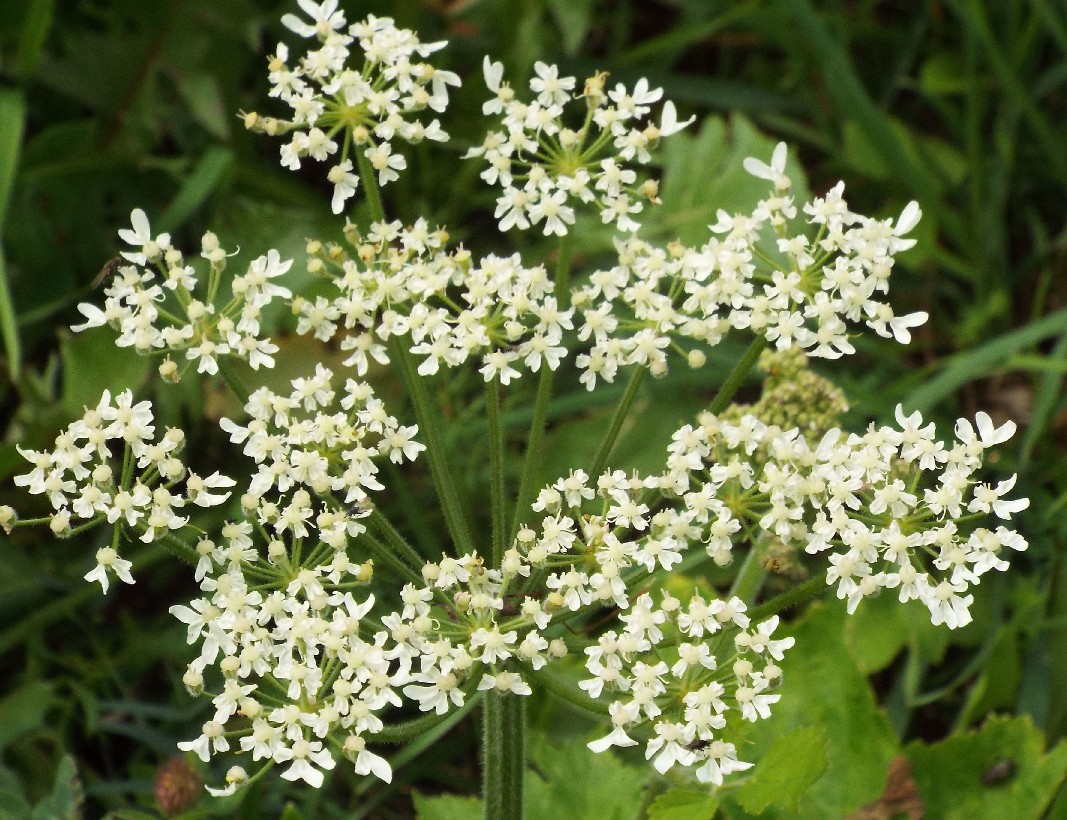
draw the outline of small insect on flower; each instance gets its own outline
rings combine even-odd
[[[118,269],[125,261],[121,256],[115,256],[104,263],[101,269],[92,281],[90,287],[94,290],[100,287],[116,273]]]

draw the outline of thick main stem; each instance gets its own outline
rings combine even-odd
[[[522,820],[523,780],[525,765],[525,698],[514,694],[488,691],[483,701],[483,734],[482,755],[484,820]]]

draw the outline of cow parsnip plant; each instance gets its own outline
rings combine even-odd
[[[203,476],[179,429],[156,430],[151,403],[107,392],[46,451],[19,450],[32,465],[15,483],[49,499],[51,515],[21,520],[10,506],[0,510],[4,528],[45,525],[60,538],[98,527],[111,534],[85,578],[107,593],[115,581],[133,584],[135,567],[122,555],[132,541],[162,544],[193,566],[201,597],[171,609],[197,650],[183,680],[192,695],[211,699],[214,714],[182,748],[227,770],[214,795],[232,794],[276,767],[283,778],[317,788],[338,762],[388,782],[393,776],[380,744],[407,741],[480,703],[486,817],[521,817],[525,698],[541,687],[605,717],[592,751],[637,745],[660,774],[673,770],[711,788],[750,766],[735,741],[739,724],[765,719],[790,689],[777,664],[795,641],[782,636],[778,612],[830,585],[851,611],[880,590],[924,604],[933,622],[953,629],[969,623],[970,588],[1027,543],[1006,524],[1028,501],[1010,498],[1014,476],[991,486],[976,480],[986,450],[1011,438],[1015,424],[995,426],[986,413],[958,421],[951,441],[899,406],[895,425],[849,434],[838,427],[844,396],[804,367],[806,356],[834,359],[855,352],[850,339],[865,327],[905,345],[927,314],[896,315],[888,300],[890,273],[921,213],[913,202],[893,221],[852,213],[841,184],[805,203],[793,199],[785,144],[743,166],[768,187],[750,214],[719,213],[703,246],[659,246],[639,238],[641,216],[657,204],[658,183],[643,172],[659,142],[689,125],[647,80],[628,88],[600,73],[581,81],[540,62],[524,96],[507,83],[500,63],[485,59],[487,136],[467,153],[499,193],[495,215],[501,231],[538,231],[560,242],[552,263],[452,246],[445,227],[389,220],[378,191],[406,170],[405,144],[449,139],[439,121],[460,78],[425,61],[442,48],[380,17],[349,24],[335,1],[298,0],[303,15],[281,21],[310,47],[294,60],[283,44],[269,60],[271,96],[289,108],[285,116],[242,115],[247,128],[282,139],[281,165],[323,164],[337,215],[361,195],[373,216],[368,225],[345,220],[343,245],[309,239],[307,266],[329,293],[302,299],[283,284],[293,264],[271,249],[234,274],[235,258],[208,232],[196,254],[178,248],[137,209],[119,236],[128,246],[100,304],[83,304],[80,331],[109,324],[118,344],[158,358],[165,381],[220,373],[244,404],[244,416],[220,424],[253,466],[248,486],[218,472]],[[706,365],[707,350],[731,334],[752,340],[706,411],[675,432],[658,471],[630,474],[607,465],[644,378]],[[429,380],[463,367],[481,374],[491,457],[488,531],[478,531],[464,513]],[[590,392],[622,378],[628,382],[595,457],[545,487],[535,487],[556,375],[569,368]],[[246,388],[231,362],[269,369],[279,348],[261,332],[262,312],[274,300],[289,300],[300,332],[345,351],[345,373],[318,365],[284,392]],[[412,471],[428,467],[446,526],[431,557],[412,545],[377,504],[385,459]],[[501,415],[502,394],[523,378],[537,381],[523,465],[508,470]],[[616,231],[616,262],[605,269],[572,271],[571,236],[583,209]],[[657,581],[703,561],[739,565],[734,586],[720,597],[670,594]],[[758,606],[763,554],[772,547],[810,565],[817,576]],[[385,365],[402,374],[416,423],[398,419],[373,387]],[[239,492],[240,516],[211,533],[196,525],[191,508],[220,506]],[[730,405],[736,390],[757,363],[773,375],[756,406]],[[586,672],[578,684],[554,670],[567,657],[581,658]]]

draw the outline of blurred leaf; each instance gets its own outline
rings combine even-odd
[[[26,797],[22,782],[16,773],[0,763],[0,817],[11,818],[24,818],[29,816],[32,808]]]
[[[54,12],[55,0],[30,0],[24,19],[16,57],[19,77],[24,81],[30,78],[36,73],[46,39],[54,20]]]
[[[1041,817],[1067,775],[1067,743],[1062,743],[1045,753],[1043,734],[1026,718],[992,717],[977,731],[960,735],[932,745],[910,744],[904,750],[912,765],[912,774],[926,808],[928,817],[968,820],[979,818],[1022,820]]]
[[[115,343],[115,331],[108,328],[95,328],[73,335],[63,334],[61,341],[61,354],[63,366],[63,386],[60,402],[71,418],[80,416],[85,406],[95,406],[104,390],[108,389],[115,393],[128,389],[136,389],[144,380],[149,371],[150,360],[137,354],[130,348],[116,348]]]
[[[21,93],[11,90],[0,90],[0,239],[2,239],[15,176],[17,171],[25,117],[25,106]],[[16,382],[21,368],[21,347],[3,247],[0,242],[0,332],[8,358],[8,370],[12,382]]]
[[[228,149],[217,146],[213,146],[206,151],[184,182],[168,208],[158,220],[155,230],[162,232],[170,232],[183,225],[204,205],[207,200],[220,186],[222,182],[231,171],[234,165],[233,153]]]
[[[413,797],[417,820],[470,820],[482,817],[483,810],[481,799],[476,797],[462,797],[450,795],[443,795],[432,797],[426,797],[416,792]]]
[[[821,727],[808,727],[789,732],[776,738],[756,765],[751,778],[738,787],[736,798],[741,807],[752,814],[761,814],[769,805],[790,811],[796,811],[799,802],[810,786],[827,772],[827,739],[825,730]]]
[[[213,136],[223,141],[229,137],[233,115],[227,108],[215,77],[207,73],[194,73],[186,75],[179,75],[176,79],[176,85],[183,99],[188,106],[193,118]]]
[[[52,684],[41,681],[37,681],[27,684],[7,695],[0,703],[0,749],[4,748],[14,739],[26,733],[37,729],[44,725],[45,717],[52,700],[54,689]]]
[[[947,51],[939,51],[930,56],[923,64],[919,72],[919,86],[923,92],[933,95],[958,94],[968,90],[968,77],[963,73],[961,63],[955,54]]]
[[[611,752],[595,754],[582,742],[571,742],[558,748],[542,742],[530,751],[530,765],[525,780],[525,820],[559,820],[562,816],[572,820],[633,820],[635,807],[641,804],[644,771],[622,764]],[[580,778],[574,775],[578,772],[584,773]]]
[[[657,797],[648,808],[648,820],[710,820],[714,817],[719,804],[718,798],[706,792],[681,789],[673,789]]]
[[[548,0],[548,6],[556,22],[563,47],[563,51],[568,57],[572,57],[580,50],[586,39],[592,20],[593,11],[597,0]]]
[[[957,726],[962,728],[974,723],[980,716],[1001,709],[1011,708],[1014,704],[1021,678],[1021,659],[1018,633],[1015,629],[1003,628],[998,631],[998,635],[982,665],[980,674],[968,691],[966,701],[957,718]]]
[[[1019,351],[1050,336],[1062,334],[1067,330],[1067,309],[1062,309],[1016,330],[996,338],[975,349],[952,356],[943,363],[941,372],[907,395],[903,402],[906,409],[926,411],[949,396],[960,386],[988,374]]]
[[[83,799],[81,783],[74,760],[70,755],[64,755],[57,770],[54,785],[50,794],[34,806],[30,820],[78,820],[82,815],[81,811]]]

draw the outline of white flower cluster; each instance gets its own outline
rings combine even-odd
[[[904,343],[911,341],[908,329],[926,322],[925,312],[898,317],[880,295],[886,293],[895,254],[914,244],[903,237],[919,219],[918,207],[911,203],[895,223],[848,212],[840,183],[823,198],[817,198],[803,206],[816,235],[789,234],[797,210],[783,188],[758,204],[751,215],[732,217],[722,212],[712,230],[720,234],[698,249],[674,243],[664,249],[634,237],[616,241],[619,262],[615,267],[594,272],[588,283],[572,292],[580,340],[592,339],[592,348],[576,360],[589,390],[599,377],[612,382],[619,367],[638,362],[658,374],[667,370],[667,349],[681,338],[697,345],[691,353],[699,365],[704,355],[699,346],[716,344],[732,329],[747,329],[774,342],[778,349],[801,347],[808,355],[833,359],[853,351],[847,322],[863,322],[882,336]],[[785,146],[781,143],[765,175],[773,174],[777,185],[790,186],[784,174]],[[762,246],[769,240],[765,228],[774,228],[779,256],[770,256]]]
[[[219,424],[233,443],[243,445],[243,453],[258,465],[241,503],[248,514],[279,537],[288,532],[296,539],[306,539],[314,530],[316,540],[342,550],[348,538],[364,531],[358,520],[369,513],[368,491],[382,489],[374,459],[386,456],[396,463],[413,460],[426,447],[415,440],[417,426],[403,426],[388,412],[369,384],[348,379],[340,396],[331,383],[334,374],[319,363],[314,376],[292,380],[292,393],[282,396],[263,386],[250,395],[244,409],[251,419],[243,425],[224,417]],[[315,498],[334,498],[336,503],[317,511]]]
[[[458,76],[419,60],[444,47],[445,43],[421,43],[413,31],[396,27],[392,19],[373,16],[347,27],[343,12],[337,9],[337,0],[297,0],[311,23],[289,13],[282,18],[283,24],[298,35],[318,42],[318,47],[307,52],[293,68],[288,65],[288,48],[281,43],[269,63],[271,95],[285,101],[292,109],[292,120],[280,120],[251,113],[245,115],[246,127],[272,135],[292,134],[280,152],[283,167],[298,170],[304,157],[333,163],[327,175],[334,188],[332,203],[334,214],[342,211],[346,200],[354,194],[360,181],[349,155],[350,147],[368,161],[381,186],[396,179],[407,163],[403,155],[393,152],[393,141],[400,140],[414,144],[424,140],[445,141],[448,137],[436,119],[425,125],[416,116],[427,109],[442,113],[448,104],[448,87],[461,85]],[[347,65],[355,44],[364,63],[356,68]]]
[[[684,608],[679,600],[664,592],[658,608],[647,593],[640,596],[626,614],[619,616],[624,627],[601,634],[597,644],[586,649],[586,668],[592,676],[578,684],[596,698],[604,689],[622,695],[610,705],[612,732],[588,746],[598,754],[613,746],[625,747],[639,744],[626,733],[626,727],[651,725],[655,735],[647,741],[645,755],[662,775],[674,766],[695,767],[697,780],[720,786],[725,775],[750,768],[754,764],[738,760],[736,747],[717,734],[727,726],[727,714],[736,710],[748,722],[770,717],[770,708],[781,696],[769,692],[781,682],[781,670],[776,664],[795,639],[770,640],[780,621],[776,615],[751,631],[745,605],[739,599],[707,601],[695,593]],[[716,641],[721,655],[712,654],[711,642]]]
[[[503,65],[484,58],[484,77],[494,97],[483,105],[483,114],[500,116],[500,130],[489,131],[482,144],[468,150],[466,157],[483,157],[488,166],[480,176],[490,185],[499,185],[505,192],[498,198],[496,213],[502,231],[542,224],[545,235],[565,236],[574,224],[576,203],[591,203],[599,209],[603,224],[614,223],[620,231],[631,232],[640,228],[634,217],[643,210],[643,200],[657,201],[657,184],[651,180],[638,184],[636,172],[627,164],[648,164],[651,150],[660,138],[676,133],[693,121],[678,122],[674,103],[665,102],[658,127],[647,119],[652,105],[662,99],[662,89],[654,89],[642,78],[631,90],[620,84],[605,93],[605,73],[589,78],[577,94],[575,77],[560,76],[558,68],[538,61],[528,87],[537,96],[529,104],[516,99],[512,88],[503,81]],[[571,104],[582,109],[573,127],[567,126],[565,110]]]
[[[543,267],[524,267],[517,254],[509,257],[487,256],[475,264],[466,250],[446,251],[447,233],[430,230],[422,219],[404,229],[399,222],[374,224],[364,238],[351,229],[348,233],[355,248],[355,258],[348,258],[338,245],[325,250],[317,242],[312,244],[311,272],[331,278],[340,292],[330,300],[320,296],[314,302],[299,300],[298,333],[312,333],[323,342],[335,336],[339,323],[352,332],[341,341],[341,349],[352,353],[345,363],[365,375],[372,359],[382,364],[390,362],[384,343],[395,336],[409,336],[411,352],[420,358],[419,375],[435,375],[441,366],[456,367],[476,356],[486,382],[497,376],[504,385],[520,375],[520,367],[536,373],[543,365],[555,370],[566,353],[562,335],[573,328],[571,311],[561,309],[554,295],[555,286]]]
[[[220,308],[216,305],[228,256],[213,233],[203,234],[201,255],[210,265],[202,299],[195,294],[201,277],[178,249],[172,246],[168,233],[153,236],[145,213],[138,208],[131,213],[132,229],[119,230],[119,237],[136,249],[121,254],[131,264],[118,267],[105,291],[104,309],[87,302],[77,305],[87,322],[71,328],[75,332],[107,324],[118,330],[118,347],[132,347],[140,353],[184,350],[186,359],[197,362],[197,372],[217,374],[219,357],[233,356],[247,361],[252,368],[273,367],[277,347],[268,339],[259,339],[262,311],[275,297],[291,298],[291,291],[271,281],[288,272],[292,260],[281,260],[276,249],[254,260],[244,275],[234,276]],[[177,366],[168,360],[160,369],[164,377],[177,377]]]
[[[127,584],[135,583],[129,571],[132,563],[120,557],[115,548],[121,528],[148,544],[184,527],[190,520],[180,512],[188,504],[209,507],[224,503],[235,481],[217,473],[204,478],[187,470],[178,456],[185,442],[182,430],[170,429],[156,442],[151,405],[148,401],[134,403],[131,390],[113,397],[106,390],[98,403],[57,437],[52,451],[34,451],[18,447],[18,452],[34,466],[30,472],[15,477],[14,483],[34,494],[46,495],[54,511],[48,524],[56,536],[69,536],[75,529],[82,530],[106,521],[117,529],[113,545],[98,549],[95,568],[85,575],[86,580],[99,582],[106,594],[111,573]],[[111,448],[122,444],[117,456]],[[184,480],[184,489],[175,489]]]
[[[364,736],[379,732],[383,725],[374,713],[387,705],[401,703],[393,688],[405,679],[393,653],[384,650],[385,632],[374,635],[365,616],[375,601],[372,595],[358,602],[347,588],[367,583],[371,576],[370,564],[351,564],[344,549],[330,550],[320,564],[293,565],[284,554],[275,553],[268,561],[261,560],[251,538],[251,527],[231,523],[224,528],[225,543],[218,545],[206,540],[199,545],[202,598],[169,609],[187,627],[189,644],[200,642],[200,655],[190,663],[183,681],[193,694],[205,693],[204,671],[215,666],[221,673],[218,691],[211,693],[215,711],[197,739],[177,744],[182,750],[195,752],[203,761],[230,750],[230,738],[255,761],[264,760],[290,764],[281,777],[321,786],[324,771],[334,768],[335,760],[324,742],[341,734],[345,754],[353,760],[357,773],[391,779],[389,763],[365,748]],[[257,584],[270,583],[275,591],[263,592],[250,588],[246,576],[255,576]],[[228,777],[231,787],[214,793],[232,793],[245,777]]]
[[[826,578],[853,612],[863,598],[886,588],[899,590],[900,601],[919,600],[930,610],[932,622],[956,628],[971,622],[969,589],[988,571],[1008,569],[1002,549],[1025,550],[1028,544],[1018,532],[999,525],[993,530],[972,524],[990,512],[1004,521],[1028,506],[1028,499],[1006,499],[1016,480],[1015,476],[991,486],[974,480],[985,450],[1010,438],[1016,429],[1013,421],[996,428],[986,413],[976,415],[977,434],[969,421],[960,418],[955,428],[957,441],[950,447],[937,440],[934,424],[924,425],[919,412],[906,416],[898,405],[896,416],[900,428],[873,426],[861,436],[832,429],[814,446],[795,429],[784,431],[746,415],[735,425],[704,413],[698,426],[687,425],[675,433],[661,490],[679,495],[685,508],[705,510],[708,553],[720,564],[730,561],[731,533],[754,526],[812,555],[830,552]]]

